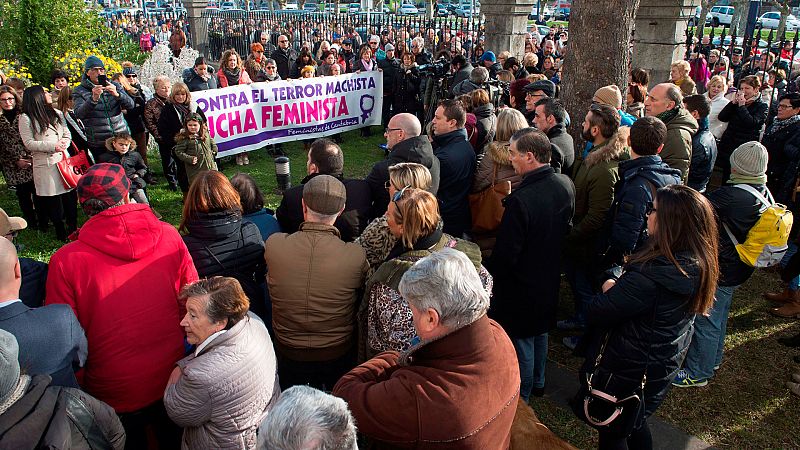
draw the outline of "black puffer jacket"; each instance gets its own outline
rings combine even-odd
[[[209,66],[207,69],[208,77],[205,81],[193,68],[187,68],[183,70],[182,75],[183,81],[188,87],[190,92],[203,91],[213,89],[217,89],[218,85],[216,75],[213,69]]]
[[[390,58],[385,58],[378,61],[378,66],[383,72],[383,90],[385,95],[393,95],[394,91],[394,87],[400,70],[400,66],[401,62],[396,58],[388,59]]]
[[[237,279],[250,300],[250,310],[264,319],[266,306],[264,300],[264,293],[261,287],[265,280],[264,242],[256,225],[242,219],[241,214],[233,211],[221,211],[208,213],[199,213],[197,218],[187,223],[188,233],[183,238],[200,277],[229,276]]]
[[[553,145],[550,164],[555,169],[557,173],[571,174],[575,158],[574,141],[571,135],[566,132],[566,126],[562,123],[557,123],[546,133],[552,145]]]
[[[692,150],[690,166],[687,183],[688,186],[700,192],[704,192],[710,179],[717,156],[717,144],[713,134],[709,131],[708,118],[698,120],[699,127],[697,132],[692,138]]]
[[[749,231],[759,219],[762,204],[753,194],[727,183],[707,196],[716,212],[719,237],[719,259],[720,273],[718,285],[723,286],[737,286],[743,283],[752,275],[754,268],[749,266],[742,262],[732,242],[722,224],[727,225],[739,243],[743,243]],[[753,185],[763,195],[766,191],[765,185]]]
[[[378,217],[386,212],[389,201],[389,196],[384,184],[389,180],[389,167],[396,164],[406,162],[422,164],[429,169],[432,179],[432,184],[429,191],[435,195],[438,191],[440,174],[439,159],[433,154],[433,150],[427,136],[416,136],[395,144],[387,158],[375,164],[365,180],[369,186],[372,198],[372,217]]]
[[[121,154],[115,151],[108,151],[103,153],[99,157],[99,163],[109,163],[121,165],[125,170],[126,175],[130,181],[131,189],[144,189],[147,185],[143,178],[148,173],[148,169],[143,160],[142,156],[136,151],[130,151],[124,154]]]
[[[495,114],[494,105],[490,104],[482,105],[474,109],[473,113],[476,117],[477,121],[476,125],[477,135],[477,141],[474,149],[477,155],[481,155],[484,153],[486,145],[494,140],[494,137],[496,133],[497,117]]]
[[[626,266],[625,272],[613,287],[605,293],[594,296],[586,306],[586,315],[590,327],[587,356],[578,378],[585,383],[585,373],[593,370],[596,358],[606,334],[608,341],[600,363],[599,376],[594,379],[593,387],[604,389],[609,393],[619,395],[629,395],[638,384],[647,369],[647,383],[645,389],[645,401],[646,417],[652,414],[666,395],[670,384],[684,359],[692,336],[694,315],[690,310],[690,300],[698,289],[700,272],[697,263],[689,254],[677,253],[676,259],[688,277],[663,256],[644,263]],[[608,373],[614,375],[610,383],[606,383]]]
[[[800,121],[785,127],[778,131],[773,131],[776,121],[772,128],[768,128],[761,141],[768,151],[769,156],[767,174],[769,187],[778,202],[786,204],[790,204],[795,182],[800,170]]]
[[[347,196],[344,212],[336,219],[334,226],[339,230],[341,239],[346,242],[351,242],[360,235],[369,223],[371,212],[372,204],[369,186],[364,180],[346,179],[341,175],[332,175],[344,184]],[[302,180],[300,186],[295,186],[285,191],[280,204],[275,213],[282,232],[289,234],[296,232],[304,220],[302,205],[302,197],[304,184],[318,174],[311,174]]]
[[[411,69],[405,69],[401,66],[397,71],[393,90],[394,100],[394,114],[407,113],[415,114],[422,109],[420,97],[421,87],[421,79],[416,71]]]
[[[719,154],[718,161],[723,162],[728,162],[731,154],[738,146],[746,142],[753,141],[758,141],[761,129],[767,119],[768,105],[759,98],[749,105],[741,106],[733,102],[728,103],[719,113],[718,119],[723,122],[728,122],[728,126],[722,136],[719,143],[718,150]]]
[[[98,102],[94,102],[92,96],[93,83],[84,75],[80,85],[76,87],[72,94],[75,114],[84,123],[88,144],[93,148],[104,147],[106,139],[117,133],[130,131],[121,110],[132,110],[135,106],[134,101],[125,91],[120,84],[112,81],[108,81],[115,86],[119,97],[115,97],[106,92],[102,93]]]
[[[139,84],[135,95],[128,93],[134,102],[134,108],[126,110],[123,114],[123,116],[129,127],[131,134],[141,133],[145,131],[145,127],[143,117],[146,100]]]

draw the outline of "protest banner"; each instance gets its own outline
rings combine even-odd
[[[208,121],[209,132],[219,148],[218,158],[261,148],[269,144],[322,137],[367,126],[381,124],[383,85],[382,72],[371,71],[344,75],[254,83],[192,93],[193,99],[203,111]]]

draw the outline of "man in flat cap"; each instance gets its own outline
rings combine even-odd
[[[340,377],[355,365],[355,311],[359,290],[363,285],[368,266],[364,250],[358,244],[342,242],[339,231],[334,225],[337,217],[344,211],[347,192],[341,181],[330,175],[317,175],[303,185],[302,202],[304,221],[295,234],[275,233],[265,243],[265,259],[269,269],[267,279],[271,298],[273,315],[272,322],[281,388],[285,390],[291,386],[308,384],[316,388],[329,391]]]

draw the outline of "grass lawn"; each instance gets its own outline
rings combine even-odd
[[[763,28],[760,33],[762,39],[767,40],[771,31],[773,35],[772,42],[776,42],[779,40],[777,36],[777,30],[774,30]],[[717,36],[722,34],[723,30],[723,26],[719,26],[713,28],[713,36]],[[785,34],[787,40],[793,40],[796,34],[796,31],[786,31]],[[705,26],[703,32],[707,35],[711,35],[712,29],[710,26]],[[724,27],[725,35],[728,36],[731,34],[731,29],[728,27]],[[688,28],[694,33],[698,32],[698,28],[692,27]]]
[[[774,338],[800,333],[800,325],[796,322],[772,317],[767,311],[769,305],[759,296],[762,292],[779,288],[777,273],[758,270],[751,279],[735,293],[731,310],[724,361],[713,382],[704,388],[673,389],[658,412],[660,417],[720,448],[732,449],[749,448],[800,448],[800,399],[790,394],[783,384],[800,367],[790,360],[797,352],[779,345]],[[573,417],[571,412],[557,406],[545,397],[531,402],[540,419],[558,435],[580,448],[596,447],[596,433]],[[364,177],[374,163],[383,158],[383,151],[376,146],[384,141],[378,127],[373,127],[373,136],[365,139],[357,131],[344,133],[345,173],[346,177]],[[262,150],[250,153],[250,166],[238,167],[229,163],[222,169],[229,177],[240,171],[246,171],[254,177],[265,194],[269,207],[276,207],[281,197],[275,193],[276,184],[273,160]],[[157,153],[150,152],[150,164],[162,182],[149,190],[152,205],[170,223],[177,225],[181,215],[180,194],[165,189]],[[53,234],[43,234],[34,230],[24,230],[17,241],[24,246],[20,255],[46,261],[59,246]],[[555,332],[551,335],[550,358],[574,371],[582,362],[560,343],[564,333]],[[291,159],[292,182],[297,185],[306,173],[306,157],[300,142],[283,145]],[[0,206],[11,215],[20,215],[15,195],[0,183]],[[563,284],[560,316],[567,317],[573,308],[569,288]]]

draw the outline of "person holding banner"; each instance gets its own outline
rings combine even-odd
[[[236,50],[231,48],[225,51],[220,60],[219,69],[217,73],[218,83],[221,88],[243,84],[250,84],[253,82],[248,72],[244,69],[243,62]],[[247,152],[236,154],[236,165],[245,165],[249,164],[249,160]],[[269,60],[265,60],[264,69],[257,71],[261,76],[269,64]],[[258,45],[263,51],[263,47],[259,43]],[[254,47],[257,51],[258,47]]]

